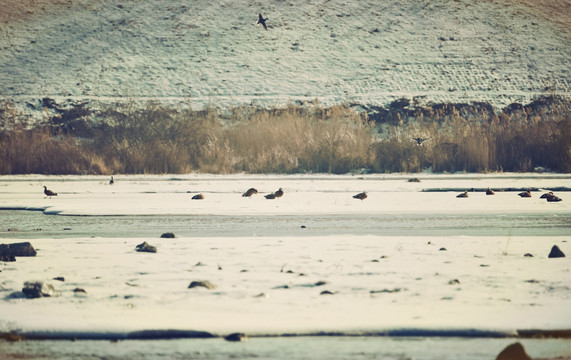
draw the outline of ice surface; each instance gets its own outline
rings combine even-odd
[[[543,189],[571,186],[569,175],[420,175],[421,183],[409,183],[407,174],[350,176],[303,175],[291,176],[213,176],[209,175],[161,176],[115,176],[116,184],[108,185],[107,178],[86,176],[7,176],[0,179],[0,208],[40,208],[59,219],[75,219],[74,227],[55,236],[46,236],[43,230],[20,234],[18,229],[8,232],[14,217],[0,217],[2,243],[30,240],[39,253],[35,258],[19,258],[14,263],[1,263],[0,304],[0,330],[101,332],[149,329],[192,329],[216,333],[245,332],[252,334],[309,333],[323,331],[354,333],[413,329],[462,331],[468,329],[511,333],[519,329],[557,329],[570,327],[571,269],[568,258],[548,259],[547,255],[554,244],[570,255],[569,222],[536,224],[550,235],[511,233],[512,223],[499,223],[486,235],[470,232],[472,216],[477,221],[520,214],[526,219],[539,219],[526,214],[542,214],[547,218],[570,218],[571,213],[566,191],[559,193],[562,203],[546,203],[538,190],[531,199],[521,199],[514,190],[487,197],[483,192],[473,192],[468,199],[456,199],[456,192],[422,192],[434,188],[536,187]],[[223,236],[185,233],[173,239],[160,239],[159,234],[172,230],[159,226],[146,236],[126,225],[116,226],[117,236],[88,236],[80,230],[94,218],[102,225],[109,218],[94,215],[128,214],[135,228],[170,214],[191,226],[194,217],[213,218],[230,231]],[[420,224],[412,235],[387,235],[372,228],[360,233],[361,222],[375,213],[398,214],[404,225],[409,217],[436,214],[434,222],[463,213],[459,229],[443,230],[438,236],[424,235]],[[61,296],[30,300],[10,297],[29,280],[50,281]],[[342,213],[347,229],[330,232],[301,227],[300,219],[321,216],[334,224]],[[273,227],[273,220],[290,216],[294,221],[279,232],[263,231]],[[145,241],[158,248],[157,254],[135,252],[135,246]],[[217,289],[187,288],[191,281],[209,280]],[[284,188],[285,196],[278,200],[265,200],[262,194]],[[30,221],[39,229],[53,216],[37,214]],[[251,186],[262,192],[249,199],[240,195]],[[43,185],[59,193],[57,197],[43,198]],[[364,202],[350,196],[365,189],[370,195]],[[252,219],[258,218],[260,234],[252,233]],[[189,200],[195,191],[205,194],[205,200]],[[224,217],[245,221],[235,221],[224,225]],[[50,280],[58,276],[65,276],[65,282]],[[85,289],[86,294],[72,292],[77,287]]]

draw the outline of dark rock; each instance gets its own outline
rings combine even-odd
[[[171,232],[166,232],[168,233],[164,233],[159,237],[164,238],[175,238],[175,234]]]
[[[139,252],[145,252],[156,253],[157,251],[156,247],[148,244],[147,242],[144,242],[136,246],[136,251]]]
[[[52,285],[39,281],[26,281],[23,286],[22,293],[28,298],[35,298],[46,297],[57,296],[57,292]]]
[[[248,340],[248,336],[246,334],[242,333],[233,333],[224,337],[225,340],[227,341],[236,342],[240,342]]]
[[[85,290],[82,288],[76,288],[72,291],[77,294],[78,293],[86,294],[87,293],[86,290]]]
[[[321,292],[320,295],[334,295],[334,293],[328,290],[325,290]]]
[[[0,261],[7,262],[12,262],[16,261],[15,257],[12,255],[0,255]]]
[[[419,183],[422,181],[418,178],[411,178],[407,180],[409,181],[407,182],[414,182]]]
[[[519,343],[514,343],[508,346],[497,355],[496,360],[532,360],[529,356],[525,351],[524,346]]]
[[[319,281],[315,283],[314,286],[322,286],[326,284],[328,284],[324,281]]]
[[[559,249],[557,245],[554,245],[551,250],[548,256],[548,258],[556,258],[565,257],[565,254]]]
[[[21,256],[36,256],[37,252],[29,242],[21,242],[23,243],[4,244],[0,244],[0,256],[4,255]]]
[[[216,287],[217,286],[208,281],[192,281],[188,287],[189,288],[203,287],[207,289],[215,289]]]
[[[440,251],[447,251],[447,249],[443,247],[438,250]]]
[[[530,253],[526,253],[525,255],[524,253],[524,257],[532,257],[534,256]]]
[[[305,225],[301,225],[301,228],[304,229],[307,227]]]

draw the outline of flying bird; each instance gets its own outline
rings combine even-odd
[[[267,27],[265,21],[269,19],[267,18],[264,19],[261,13],[259,13],[259,18],[257,24],[262,24],[262,26],[263,26],[266,31],[267,29]]]
[[[246,191],[246,192],[242,194],[242,197],[251,197],[253,195],[258,193],[258,190],[254,188],[251,188]]]
[[[412,138],[415,142],[416,140],[417,145],[422,145],[423,142],[429,139],[430,138],[426,138],[416,137],[417,138]]]
[[[44,189],[44,193],[48,198],[48,195],[51,199],[52,196],[57,196],[57,193],[54,192],[46,188],[48,187],[44,186],[43,185]]]
[[[353,198],[361,200],[361,201],[367,198],[368,196],[366,192],[364,191],[358,194],[354,195],[353,194]]]

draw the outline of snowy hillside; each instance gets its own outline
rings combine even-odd
[[[491,0],[374,1],[318,0],[227,0],[215,2],[208,0],[2,0],[0,39],[0,97],[22,104],[49,96],[59,102],[83,100],[106,101],[157,98],[163,101],[190,102],[192,106],[240,104],[279,105],[291,101],[316,99],[325,104],[342,102],[381,105],[402,97],[424,102],[489,102],[498,109],[513,102],[528,102],[537,95],[554,94],[570,97],[571,29],[570,25],[571,1]],[[267,19],[268,31],[256,24],[260,11]]]

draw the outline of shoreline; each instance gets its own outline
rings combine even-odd
[[[247,333],[247,338],[290,338],[297,337],[301,338],[308,337],[386,337],[399,338],[414,337],[431,338],[435,337],[442,338],[501,338],[524,339],[571,339],[571,328],[563,329],[521,329],[512,331],[473,329],[469,328],[463,329],[402,329],[356,332],[352,331],[324,331],[293,333]],[[63,341],[104,340],[159,340],[223,338],[236,333],[220,334],[197,330],[167,329],[147,329],[142,330],[123,332],[106,331],[98,332],[72,331],[20,331],[0,332],[0,340],[13,341],[59,340]]]

